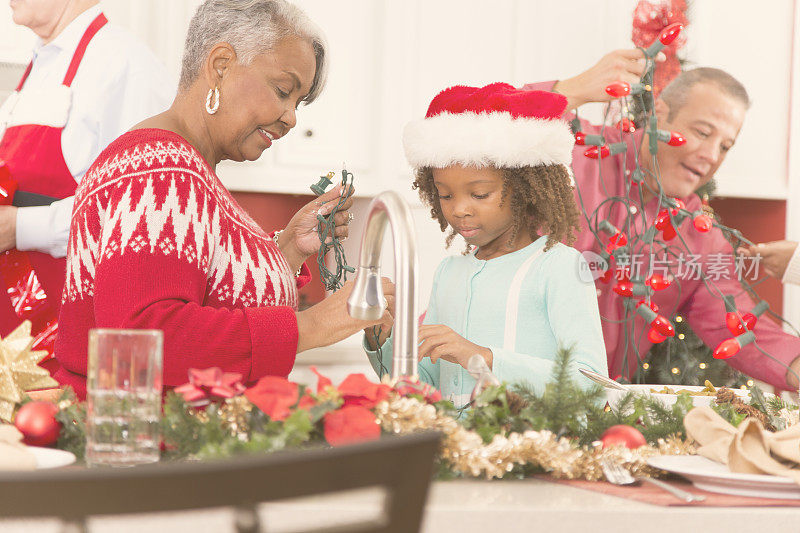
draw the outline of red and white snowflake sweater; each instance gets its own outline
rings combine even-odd
[[[253,381],[265,375],[288,375],[295,361],[298,334],[296,314],[299,287],[311,280],[306,265],[297,280],[275,242],[240,207],[197,151],[180,135],[161,129],[140,129],[122,135],[104,150],[87,172],[76,193],[69,238],[66,281],[62,300],[55,354],[60,366],[54,377],[63,385],[71,385],[82,399],[86,388],[88,330],[95,327],[112,328],[159,329],[164,331],[164,386],[176,386],[186,382],[188,369],[218,366],[226,371],[241,373],[246,381]]]

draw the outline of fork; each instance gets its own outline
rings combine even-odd
[[[603,472],[607,480],[613,484],[618,485],[632,485],[642,481],[650,483],[668,492],[679,499],[688,503],[704,501],[706,498],[702,495],[696,495],[672,486],[662,481],[653,478],[645,477],[635,477],[625,468],[618,464],[607,461],[601,461],[600,464]]]

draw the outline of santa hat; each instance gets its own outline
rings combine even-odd
[[[563,95],[549,92],[519,90],[505,83],[494,83],[481,88],[461,86],[454,86],[439,93],[432,101],[424,119],[411,122],[405,127],[403,139],[406,157],[414,168],[426,167],[441,168],[458,164],[468,166],[519,167],[560,164],[570,168],[574,138],[566,122],[560,119],[568,102]]]

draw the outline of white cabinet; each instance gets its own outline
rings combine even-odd
[[[795,0],[773,0],[759,4],[758,9],[750,9],[748,3],[742,0],[723,2],[692,2],[691,18],[687,46],[687,55],[693,64],[722,68],[741,81],[748,91],[752,104],[736,143],[717,173],[718,196],[778,199],[787,199],[789,174],[787,162],[790,150],[798,151],[798,138],[789,136],[791,120],[789,114],[791,95],[793,31],[800,31],[795,22]]]
[[[396,189],[414,202],[416,195],[409,190],[410,174],[402,153],[402,125],[423,115],[434,93],[452,84],[482,84],[503,80],[519,86],[525,82],[564,78],[584,70],[610,49],[630,46],[631,16],[637,0],[575,0],[567,2],[540,0],[296,0],[326,33],[330,44],[331,66],[329,84],[317,103],[300,108],[297,127],[254,164],[223,163],[219,169],[223,180],[234,190],[293,193],[306,193],[319,174],[339,168],[344,160],[357,177],[359,195],[372,196],[383,189]],[[748,87],[753,103],[735,148],[718,172],[719,195],[764,198],[787,198],[789,169],[787,159],[798,139],[789,135],[793,32],[796,27],[795,0],[773,0],[753,9],[751,1],[731,0],[724,2],[692,2],[689,15],[688,40],[684,53],[690,64],[718,66],[731,72]],[[177,78],[187,26],[200,0],[105,0],[101,3],[112,22],[128,28],[151,46]],[[0,61],[26,62],[34,39],[31,31],[13,25],[8,4],[0,5]],[[580,112],[596,120],[602,115],[599,107]]]

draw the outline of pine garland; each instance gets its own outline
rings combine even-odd
[[[440,430],[444,436],[436,467],[438,480],[459,477],[524,477],[536,472],[547,472],[562,478],[602,479],[601,461],[617,461],[638,475],[656,475],[655,471],[646,465],[646,458],[659,453],[692,453],[692,445],[686,441],[683,419],[692,407],[692,398],[686,394],[679,395],[675,404],[668,407],[652,397],[627,394],[612,407],[606,406],[603,390],[598,386],[586,388],[576,383],[576,369],[570,349],[560,349],[556,355],[551,380],[541,392],[520,384],[492,386],[481,392],[468,409],[458,410],[448,401],[432,403],[420,393],[411,392],[404,397],[394,390],[372,409],[385,434],[404,434],[422,430]],[[167,393],[162,422],[165,460],[197,460],[312,446],[327,446],[324,425],[325,416],[340,408],[344,400],[340,393],[331,386],[316,394],[301,385],[297,397],[314,399],[310,407],[301,410],[297,402],[284,420],[273,420],[242,395],[198,409],[191,406],[178,393]],[[69,389],[59,401],[60,411],[56,417],[64,426],[57,446],[83,457],[86,433],[84,404],[75,402]],[[605,429],[618,424],[632,425],[641,432],[649,444],[637,450],[615,447],[603,449],[598,442]],[[781,422],[800,416],[800,408],[774,398],[767,399],[754,388],[752,407]],[[735,426],[746,417],[733,403],[723,403],[713,408]]]
[[[613,409],[606,409],[604,391],[599,385],[586,389],[578,385],[573,378],[576,373],[571,350],[561,348],[556,355],[552,378],[542,394],[538,394],[526,385],[502,386],[488,389],[476,398],[474,409],[466,411],[463,423],[466,428],[475,430],[487,442],[501,432],[515,432],[548,430],[560,437],[565,436],[585,446],[597,441],[605,430],[614,425],[621,424],[633,425],[639,429],[650,444],[657,444],[659,440],[671,437],[686,438],[682,419],[692,407],[691,397],[682,394],[672,407],[665,407],[658,399],[627,393]],[[517,394],[527,405],[517,413],[509,409],[509,394]]]

